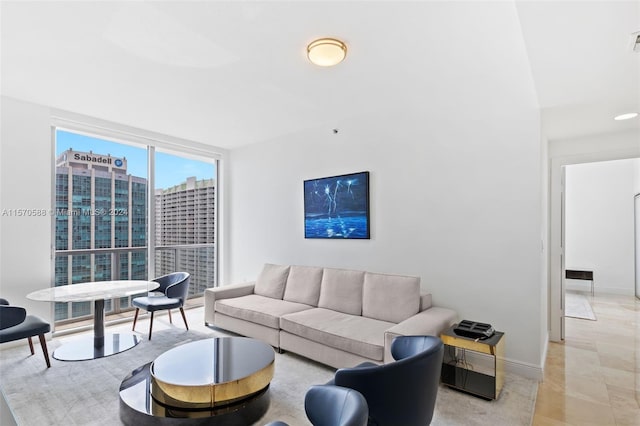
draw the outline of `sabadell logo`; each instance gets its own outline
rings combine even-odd
[[[74,160],[79,161],[84,161],[93,163],[104,164],[112,164],[112,159],[115,166],[120,167],[123,165],[123,160],[118,158],[114,159],[113,157],[109,156],[101,156],[103,155],[94,156],[89,154],[85,154],[75,153],[74,156]]]

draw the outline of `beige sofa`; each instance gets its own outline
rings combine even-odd
[[[205,323],[246,336],[262,340],[277,348],[293,352],[336,368],[353,366],[364,361],[379,363],[391,361],[390,348],[392,339],[398,335],[438,335],[457,320],[457,314],[449,309],[431,306],[431,294],[421,294],[419,277],[380,274],[361,271],[304,266],[290,266],[266,264],[256,281],[207,289],[205,293]]]

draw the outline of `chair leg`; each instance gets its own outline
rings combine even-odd
[[[139,308],[136,308],[132,329],[132,331],[135,331],[135,328],[138,317],[139,312]]]
[[[32,337],[28,337],[28,341],[31,354],[32,355],[34,355],[35,354],[32,339]]]
[[[154,315],[154,311],[151,311],[150,314],[150,320],[149,335],[148,340],[151,340],[152,330]]]
[[[183,308],[184,307],[181,307],[179,308],[181,313],[187,330],[189,330],[189,329],[186,318]]]
[[[46,362],[47,368],[50,368],[50,361],[45,336],[46,335],[40,333],[39,338],[43,353]]]
[[[170,323],[172,324],[172,322],[171,309],[168,309],[168,314]]]

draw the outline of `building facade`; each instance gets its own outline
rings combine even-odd
[[[55,247],[56,251],[55,268],[55,285],[59,286],[90,281],[101,281],[115,279],[147,279],[147,179],[127,174],[127,159],[69,149],[58,156],[56,163]],[[56,303],[55,320],[60,321],[92,314],[90,302]],[[129,298],[122,298],[118,307],[112,306],[110,301],[105,302],[107,311],[129,307]],[[59,252],[69,250],[93,250],[77,254]],[[138,247],[142,249],[121,250]]]
[[[198,180],[194,177],[189,177],[185,182],[166,189],[156,189],[155,194],[156,220],[156,253],[155,257],[156,275],[163,275],[177,270],[190,272],[191,276],[189,295],[196,295],[202,294],[206,288],[214,286],[215,274],[215,209],[216,183],[215,179],[206,179]],[[182,247],[186,245],[195,245],[195,247]]]

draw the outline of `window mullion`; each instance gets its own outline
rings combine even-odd
[[[149,279],[155,277],[156,273],[155,263],[156,239],[156,216],[155,193],[155,146],[148,146],[147,152],[148,156],[148,174],[147,179],[148,183],[147,188],[147,210],[148,208],[147,222],[148,226],[147,231],[147,253],[148,259],[147,263],[148,267],[148,275]]]

